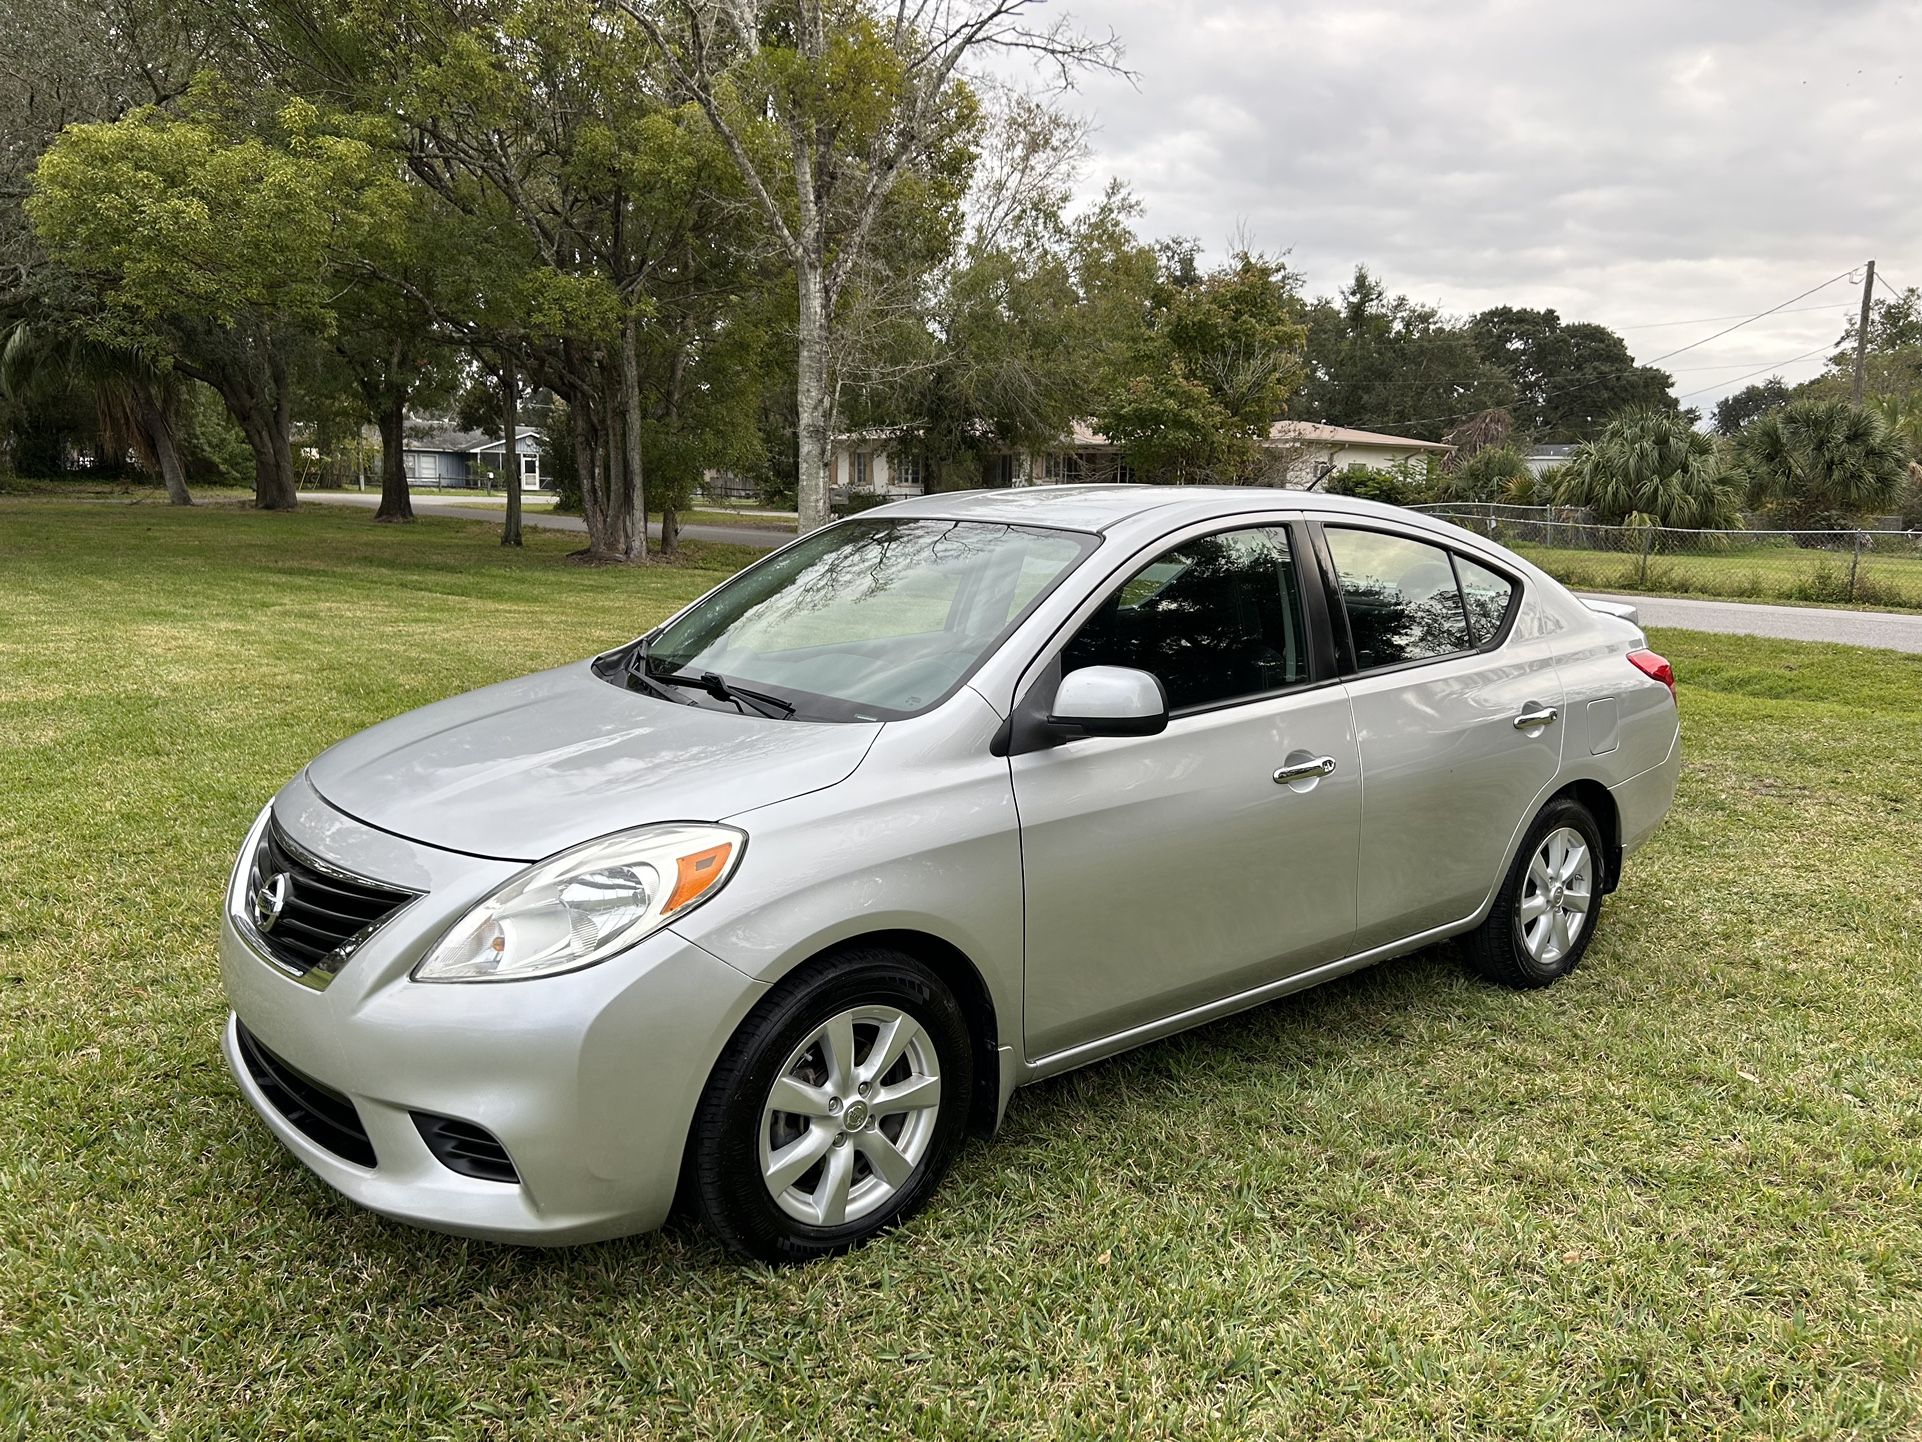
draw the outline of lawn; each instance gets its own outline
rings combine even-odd
[[[1407,959],[1019,1094],[998,1140],[971,1145],[933,1207],[902,1232],[848,1259],[781,1273],[731,1263],[690,1229],[559,1253],[508,1250],[415,1232],[351,1208],[293,1163],[241,1100],[217,1056],[216,909],[233,848],[261,800],[330,740],[426,700],[586,653],[636,632],[749,553],[692,546],[677,567],[585,571],[562,560],[571,538],[531,532],[525,553],[503,552],[485,522],[375,527],[363,513],[92,505],[0,499],[0,1090],[0,1434],[53,1438],[930,1437],[1914,1437],[1922,1426],[1922,1018],[1915,995],[1922,922],[1922,657],[1678,633],[1654,637],[1680,671],[1689,757],[1676,815],[1632,868],[1581,971],[1549,991],[1518,996],[1472,981],[1445,950]]]
[[[1511,542],[1516,550],[1565,583],[1580,589],[1922,610],[1922,546],[1900,534],[1878,533],[1875,550],[1864,550],[1851,575],[1851,552],[1799,548],[1792,545],[1709,546],[1698,551],[1641,555]]]

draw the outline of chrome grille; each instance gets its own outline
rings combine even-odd
[[[367,938],[418,893],[362,879],[316,860],[289,841],[271,819],[256,847],[240,909],[258,941],[276,961],[297,975],[330,978]],[[278,892],[271,900],[261,900],[271,885]]]

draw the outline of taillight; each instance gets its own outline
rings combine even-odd
[[[1673,697],[1675,690],[1675,676],[1671,662],[1651,650],[1637,650],[1628,654],[1627,660],[1645,675],[1665,685]]]

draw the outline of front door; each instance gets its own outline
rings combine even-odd
[[[1563,690],[1548,637],[1521,634],[1513,621],[1521,603],[1516,581],[1455,552],[1401,534],[1332,524],[1323,528],[1352,645],[1351,695],[1367,789],[1361,849],[1357,945],[1364,950],[1460,920],[1474,911],[1499,879],[1510,840],[1559,771]]]
[[[1081,739],[1010,758],[1021,828],[1027,932],[1025,1031],[1027,1056],[1032,1060],[1100,1040],[1345,954],[1355,926],[1361,776],[1350,704],[1342,688],[1312,674],[1309,631],[1288,527],[1275,525],[1216,532],[1172,546],[1109,593],[1060,654],[1062,671],[1098,664],[1135,667],[1157,675],[1168,695],[1172,720],[1159,736]]]

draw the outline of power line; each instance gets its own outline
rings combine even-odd
[[[1619,331],[1628,331],[1671,327],[1684,325],[1716,323],[1723,321],[1742,319],[1741,314],[1691,319],[1618,326],[1613,328]],[[1822,305],[1803,307],[1792,310],[1779,309],[1773,313],[1786,315],[1835,311],[1836,302]]]
[[[1733,386],[1757,376],[1776,371],[1785,366],[1831,352],[1832,345],[1823,345],[1801,355],[1768,365],[1729,380],[1715,383],[1677,396],[1677,402],[1725,386]]]
[[[1587,389],[1621,377],[1706,344],[1756,321],[1782,311],[1813,294],[1849,277],[1858,267],[1852,267],[1823,282],[1766,310],[1756,313],[1722,330],[1629,368],[1605,372],[1568,386],[1543,390],[1528,399],[1537,402]],[[1374,429],[1387,425],[1407,427],[1435,422],[1457,421],[1478,413],[1473,410],[1434,416],[1362,423],[1357,428]],[[1709,391],[1718,387],[1712,385],[1700,389]],[[1817,350],[1828,350],[1826,345]]]
[[[1774,314],[1817,292],[1846,278],[1852,273],[1852,268],[1779,305],[1758,313],[1702,339],[1658,356],[1643,364],[1653,366],[1664,360],[1706,344],[1767,316]]]

